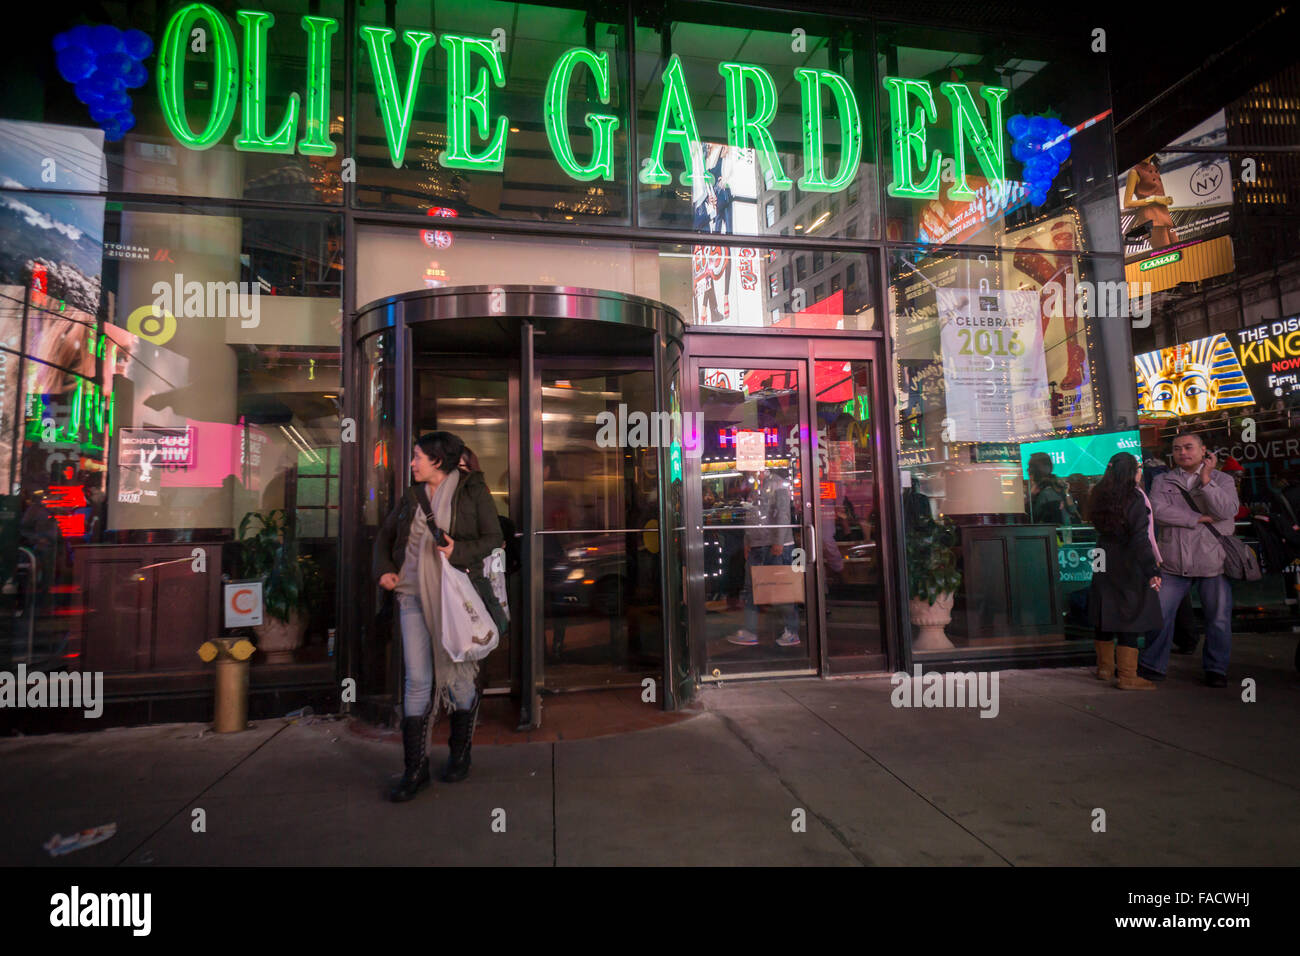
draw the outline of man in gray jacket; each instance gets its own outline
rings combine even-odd
[[[758,502],[747,511],[745,538],[747,553],[747,572],[744,592],[744,627],[726,639],[731,643],[746,646],[758,645],[758,609],[754,601],[752,571],[755,566],[776,565],[790,565],[793,561],[794,538],[792,526],[790,478],[784,470],[772,469],[759,474]],[[772,605],[781,615],[783,630],[775,643],[782,648],[801,644],[798,608],[793,604]]]
[[[1174,468],[1154,478],[1149,495],[1157,529],[1163,580],[1159,595],[1164,624],[1140,655],[1139,675],[1149,680],[1163,680],[1167,669],[1177,608],[1192,586],[1197,587],[1207,623],[1203,656],[1206,684],[1215,687],[1225,687],[1231,644],[1232,591],[1224,572],[1224,557],[1221,542],[1206,525],[1211,525],[1224,536],[1232,535],[1239,501],[1233,478],[1216,469],[1216,455],[1207,452],[1200,435],[1181,432],[1173,441]],[[1189,494],[1196,507],[1190,506],[1183,492]]]

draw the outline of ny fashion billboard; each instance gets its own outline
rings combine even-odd
[[[1168,254],[1192,244],[1228,234],[1232,201],[1231,168],[1226,154],[1180,151],[1180,147],[1208,148],[1227,145],[1225,112],[1220,111],[1159,152],[1139,163],[1120,176],[1121,227],[1125,237],[1125,259],[1130,263],[1150,260],[1158,253]],[[1147,265],[1154,267],[1165,264],[1154,260]]]

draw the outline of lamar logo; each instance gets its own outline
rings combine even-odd
[[[1182,258],[1182,252],[1171,252],[1142,262],[1139,266],[1139,271],[1146,271],[1177,262]]]

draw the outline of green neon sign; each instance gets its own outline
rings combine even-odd
[[[366,44],[376,85],[376,92],[392,166],[402,168],[413,112],[416,86],[424,59],[435,40],[434,34],[421,31],[403,30],[403,40],[412,50],[404,92],[398,89],[391,47],[396,32],[386,27],[362,26],[359,31]]]
[[[601,103],[607,106],[610,100],[609,53],[596,53],[586,48],[572,48],[561,56],[551,71],[545,92],[544,123],[549,144],[557,161],[568,176],[578,181],[590,181],[598,178],[613,180],[613,134],[620,121],[613,115],[588,113],[584,122],[592,130],[594,149],[591,162],[584,166],[576,159],[568,131],[566,107],[569,87],[574,70],[580,65],[587,66],[595,80],[597,94]]]
[[[852,89],[845,78],[829,70],[813,69],[796,69],[795,75],[801,87],[805,167],[805,173],[799,180],[799,188],[806,191],[835,192],[846,188],[856,175],[862,149],[862,133],[860,112]],[[841,156],[840,168],[833,179],[826,179],[822,124],[821,91],[823,87],[828,89],[835,103],[840,126]]]
[[[917,199],[938,199],[943,154],[936,148],[927,156],[926,125],[937,121],[938,116],[932,89],[928,81],[886,77],[881,81],[889,94],[893,180],[886,188],[889,196]],[[980,92],[989,109],[989,125],[985,125],[967,84],[949,82],[940,85],[940,90],[952,106],[955,181],[948,191],[948,199],[970,201],[976,197],[966,181],[966,147],[968,142],[983,173],[991,184],[1005,181],[1005,162],[1002,113],[1002,103],[1010,92],[1004,87],[983,86]],[[910,118],[908,112],[911,99],[918,105]],[[918,182],[914,173],[926,177]]]
[[[275,19],[272,13],[258,11],[238,10],[235,18],[244,26],[244,50],[242,96],[242,130],[233,143],[236,150],[292,154],[294,149],[293,137],[297,127],[300,102],[298,92],[291,93],[285,117],[275,134],[268,136],[266,132],[266,78],[267,34]]]
[[[680,58],[674,54],[662,74],[663,92],[650,154],[638,177],[643,184],[666,185],[672,183],[672,177],[663,164],[663,153],[669,142],[677,145],[681,151],[684,169],[679,178],[680,184],[688,186],[695,185],[691,155],[691,144],[700,144],[700,137]],[[705,184],[714,182],[712,175],[705,170],[702,175]]]
[[[236,150],[288,154],[294,151],[293,139],[297,129],[301,101],[298,92],[291,93],[283,120],[273,135],[266,132],[267,38],[276,18],[269,12],[249,10],[236,10],[236,20],[243,26],[243,60],[237,74],[236,63],[238,58],[234,34],[225,18],[211,6],[195,2],[178,10],[169,20],[158,48],[157,88],[164,121],[179,143],[197,151],[210,148],[224,138],[233,117],[237,99],[242,95],[242,126],[233,144]],[[328,138],[330,63],[330,38],[338,29],[338,21],[327,17],[303,16],[301,23],[308,36],[308,59],[306,133],[297,148],[306,155],[333,156],[335,148]],[[205,49],[210,43],[214,70],[208,121],[202,132],[195,133],[188,122],[185,98],[185,61],[199,22],[211,28],[201,32]]]
[[[966,166],[965,145],[968,134],[979,165],[988,182],[1000,184],[1005,179],[1004,166],[1002,103],[1009,93],[1009,89],[984,85],[980,91],[989,108],[990,124],[985,127],[969,89],[965,84],[941,83],[940,90],[951,103],[954,129],[954,156],[955,182],[948,192],[948,199],[972,202],[976,196],[966,183]]]
[[[193,150],[205,150],[213,146],[225,135],[234,113],[237,76],[234,64],[236,56],[234,36],[224,16],[207,4],[193,3],[178,10],[169,21],[158,47],[157,84],[160,104],[165,122],[175,138],[183,145]],[[191,31],[200,21],[207,22],[214,56],[212,94],[208,123],[200,133],[194,133],[187,118],[184,94],[184,67]]]
[[[891,142],[894,179],[887,187],[887,193],[892,197],[921,199],[938,197],[942,155],[936,148],[928,158],[926,152],[926,122],[937,122],[937,110],[930,85],[926,81],[887,77],[882,82],[889,94],[890,110]],[[908,110],[908,97],[914,97],[918,103],[914,118],[909,121]],[[916,167],[925,177],[920,183],[914,180],[912,157],[915,157]]]
[[[224,139],[238,105],[242,123],[233,145],[237,150],[333,157],[337,148],[329,137],[332,41],[340,26],[335,18],[311,15],[301,17],[306,65],[305,86],[292,92],[274,130],[268,129],[268,46],[276,16],[266,11],[237,10],[234,18],[242,28],[242,51],[225,16],[207,3],[189,3],[170,16],[158,47],[157,88],[163,117],[178,142],[191,149],[207,149]],[[424,66],[439,45],[445,50],[447,146],[438,158],[444,166],[474,172],[502,172],[511,119],[492,112],[490,93],[506,87],[503,58],[493,38],[401,30],[404,70],[396,65],[396,29],[362,24],[357,31],[371,71],[388,154],[394,168],[403,168]],[[804,170],[797,183],[806,192],[839,192],[855,180],[864,148],[863,118],[853,89],[846,77],[828,69],[798,68],[792,73],[800,89]],[[614,179],[614,135],[622,122],[616,114],[591,110],[583,119],[592,136],[589,159],[579,160],[569,125],[569,91],[579,70],[586,69],[598,103],[608,106],[615,98],[609,53],[576,46],[564,52],[551,68],[541,108],[543,125],[552,155],[567,177],[580,182]],[[934,91],[927,81],[885,76],[882,82],[888,92],[893,179],[886,188],[891,197],[938,199],[944,156],[927,144],[927,128],[939,121]],[[728,146],[752,150],[772,189],[788,190],[795,184],[783,167],[771,130],[779,105],[777,82],[768,70],[756,64],[723,61],[716,69],[723,80]],[[938,89],[951,105],[954,156],[949,199],[974,200],[968,177],[968,145],[982,173],[992,182],[1005,180],[1002,108],[1008,89],[981,86],[982,106],[965,83],[941,83]],[[706,184],[714,178],[697,163],[703,145],[682,60],[672,55],[665,66],[655,127],[637,179],[644,184],[666,186],[674,181],[664,157],[671,146],[681,159],[680,184],[693,187],[697,173]],[[185,62],[197,25],[204,25],[214,73],[205,125],[197,132],[191,127],[186,104]],[[834,172],[827,168],[825,125],[837,122],[841,156]]]
[[[340,25],[334,18],[316,16],[303,16],[301,23],[302,29],[308,33],[308,93],[304,116],[306,129],[304,137],[297,143],[300,154],[329,157],[335,154],[336,146],[329,138],[330,75],[331,65],[331,38]]]
[[[1182,251],[1176,251],[1154,257],[1141,262],[1139,266],[1139,271],[1146,271],[1177,262],[1181,260],[1182,256]]]
[[[727,96],[728,143],[731,147],[743,149],[752,144],[760,162],[767,173],[774,189],[789,190],[793,184],[782,168],[777,151],[768,127],[775,117],[777,106],[777,93],[775,83],[770,73],[758,66],[730,62],[720,64],[718,70],[726,82]],[[748,82],[755,88],[755,106],[753,115],[748,115],[746,90]]]
[[[502,115],[498,119],[492,136],[483,152],[475,153],[470,148],[470,120],[474,121],[479,138],[488,138],[489,118],[488,75],[497,89],[505,86],[504,70],[500,54],[493,39],[450,35],[443,35],[441,45],[448,53],[447,113],[448,147],[440,156],[441,165],[450,168],[500,172],[504,166],[508,118]],[[476,56],[485,61],[487,67],[479,66],[476,85],[470,93],[471,56]]]

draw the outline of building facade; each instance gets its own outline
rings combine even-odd
[[[0,474],[5,474],[6,665],[101,671],[124,719],[203,718],[211,679],[195,655],[201,641],[254,626],[253,713],[345,703],[385,720],[401,693],[401,649],[380,609],[369,557],[376,530],[407,484],[413,436],[437,428],[459,433],[476,453],[507,531],[511,630],[486,665],[489,692],[516,696],[523,726],[538,724],[543,693],[652,682],[657,703],[678,708],[704,683],[753,677],[868,674],[913,666],[984,668],[1082,660],[1092,649],[1081,602],[1093,540],[1085,500],[1113,452],[1140,447],[1123,240],[1105,62],[1040,38],[726,4],[281,1],[256,11],[231,4],[136,4],[111,23],[90,7],[43,26],[15,62],[0,126],[2,376]]]
[[[1265,563],[1261,581],[1235,585],[1235,627],[1288,632],[1300,626],[1300,565],[1274,546],[1295,522],[1295,502],[1300,500],[1300,435],[1296,410],[1300,395],[1300,241],[1295,210],[1300,193],[1300,67],[1292,64],[1210,113],[1205,122],[1161,152],[1161,172],[1173,189],[1191,197],[1199,184],[1203,195],[1186,204],[1174,203],[1177,236],[1160,256],[1147,250],[1128,256],[1128,277],[1138,280],[1142,263],[1182,256],[1145,274],[1160,277],[1151,303],[1151,324],[1134,330],[1144,450],[1156,459],[1162,457],[1176,428],[1194,429],[1225,461],[1237,481],[1241,505],[1237,533],[1256,547]],[[1197,356],[1220,355],[1216,381],[1200,395],[1167,402],[1145,386],[1149,370],[1184,365],[1171,379],[1181,396],[1187,394],[1181,383],[1196,376]]]

